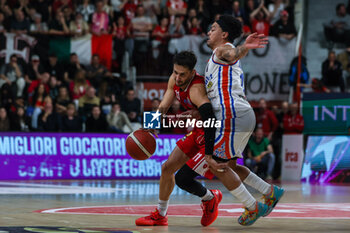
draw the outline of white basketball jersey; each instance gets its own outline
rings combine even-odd
[[[235,118],[241,116],[249,110],[251,109],[250,104],[246,101],[244,91],[244,77],[243,72],[241,68],[240,61],[238,60],[230,64],[226,62],[219,59],[218,58],[215,53],[217,49],[215,49],[206,67],[205,74],[205,81],[206,89],[208,97],[212,104],[216,118],[219,120]],[[228,43],[225,45],[229,45],[234,48],[234,44]]]

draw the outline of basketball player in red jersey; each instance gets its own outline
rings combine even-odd
[[[159,200],[157,209],[151,215],[136,219],[135,224],[141,226],[168,225],[167,215],[168,201],[175,184],[174,173],[180,169],[188,160],[196,155],[202,147],[205,154],[212,155],[213,151],[215,132],[216,128],[212,127],[207,128],[194,128],[192,132],[177,142],[177,145],[170,155],[168,159],[162,166],[159,191]],[[168,82],[168,88],[159,106],[160,113],[165,114],[173,102],[176,97],[185,109],[190,110],[198,110],[201,120],[205,121],[209,119],[216,119],[210,102],[207,96],[204,83],[204,78],[196,73],[194,69],[196,62],[196,57],[192,52],[184,51],[174,56],[173,72]],[[214,222],[218,214],[218,205],[222,198],[222,193],[218,190],[209,190],[206,197],[210,199],[210,204],[212,211],[204,211],[201,223],[206,226]]]

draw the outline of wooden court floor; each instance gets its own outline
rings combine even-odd
[[[210,227],[201,227],[200,222],[200,200],[176,187],[171,198],[169,212],[169,227],[137,227],[134,223],[135,219],[145,213],[154,210],[158,199],[158,181],[105,181],[94,180],[92,181],[0,181],[0,233],[25,232],[48,232],[52,233],[65,232],[141,232],[177,232],[200,233],[254,232],[350,232],[350,186],[342,185],[314,185],[299,183],[281,183],[287,192],[273,213],[268,217],[259,219],[253,226],[247,227],[240,226],[237,222],[237,216],[243,211],[229,192],[217,181],[201,181],[209,188],[222,190],[224,195],[222,200],[218,219]],[[261,196],[250,188],[257,200]]]

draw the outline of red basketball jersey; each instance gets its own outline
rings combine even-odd
[[[205,84],[204,79],[204,77],[196,73],[196,74],[192,79],[186,88],[186,89],[183,90],[175,84],[174,87],[174,91],[177,99],[186,110],[197,109],[197,105],[196,107],[192,102],[190,98],[189,91],[191,87],[193,84],[202,83],[203,85]]]

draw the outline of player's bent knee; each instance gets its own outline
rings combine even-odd
[[[186,183],[187,185],[187,179],[185,175],[179,172],[175,175],[175,181],[177,186],[183,189],[183,188],[187,186]]]
[[[175,173],[177,171],[171,168],[173,167],[168,163],[166,161],[163,165],[162,163],[161,169],[161,173],[164,175],[171,175]]]

